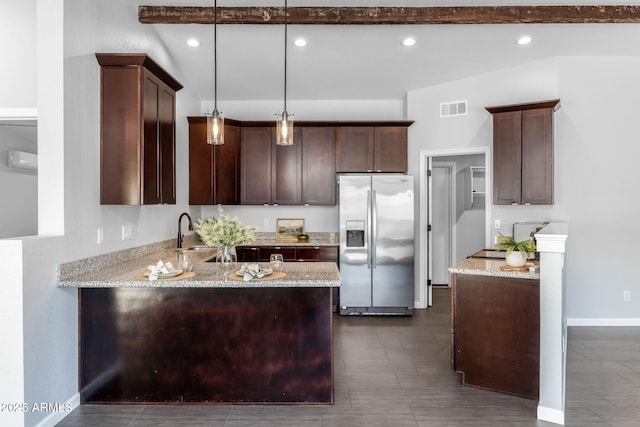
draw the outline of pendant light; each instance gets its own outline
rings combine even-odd
[[[220,145],[224,144],[224,119],[217,108],[217,0],[214,0],[214,77],[214,107],[213,112],[209,115],[207,115],[207,143],[213,145]]]
[[[286,107],[287,72],[287,33],[288,15],[287,0],[285,0],[285,7],[284,11],[285,17],[284,40],[285,44],[284,57],[284,108],[282,113],[277,113],[277,126],[276,145],[293,145],[293,122],[292,118],[293,114],[288,114]]]

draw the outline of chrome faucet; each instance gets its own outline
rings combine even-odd
[[[177,248],[182,248],[182,245],[184,236],[181,231],[181,225],[182,219],[185,215],[188,219],[188,229],[189,231],[193,231],[193,225],[192,220],[189,214],[185,212],[180,215],[178,222],[178,229],[177,244]]]

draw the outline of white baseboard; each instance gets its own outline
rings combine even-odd
[[[65,410],[62,411],[52,412],[45,418],[43,420],[36,424],[36,427],[53,427],[63,419],[73,410],[79,406],[80,402],[80,393],[76,393],[66,401],[62,406]],[[68,411],[65,409],[69,409]]]
[[[537,408],[537,418],[544,421],[551,422],[557,424],[564,425],[565,421],[565,412],[557,409],[539,406]]]
[[[567,326],[640,326],[640,318],[567,318]]]

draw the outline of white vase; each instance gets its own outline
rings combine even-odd
[[[523,267],[527,261],[527,257],[520,252],[518,251],[514,251],[512,252],[506,256],[506,264],[512,267]]]

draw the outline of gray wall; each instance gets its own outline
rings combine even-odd
[[[640,228],[636,222],[640,201],[635,197],[640,176],[637,160],[640,156],[640,146],[637,142],[639,130],[635,98],[627,95],[640,92],[640,58],[571,57],[546,60],[410,92],[407,101],[409,118],[417,121],[410,129],[410,171],[419,172],[418,153],[425,150],[478,147],[492,147],[492,119],[484,106],[509,104],[561,98],[562,107],[555,115],[555,204],[551,206],[492,206],[492,218],[502,220],[504,234],[510,234],[512,223],[521,220],[556,220],[569,222],[570,235],[567,244],[566,270],[567,276],[567,316],[571,322],[597,324],[640,324],[640,283],[637,279],[635,242],[640,238]],[[469,99],[469,112],[467,116],[442,120],[438,116],[438,103],[461,99]],[[623,290],[631,290],[631,302],[623,302]]]
[[[32,153],[37,153],[37,141],[35,124],[19,121],[13,122],[13,125],[5,121],[0,124],[0,198],[2,202],[0,208],[0,238],[6,238],[33,235],[37,234],[38,227],[37,208],[37,171],[22,168],[8,167],[8,150],[17,150]]]

